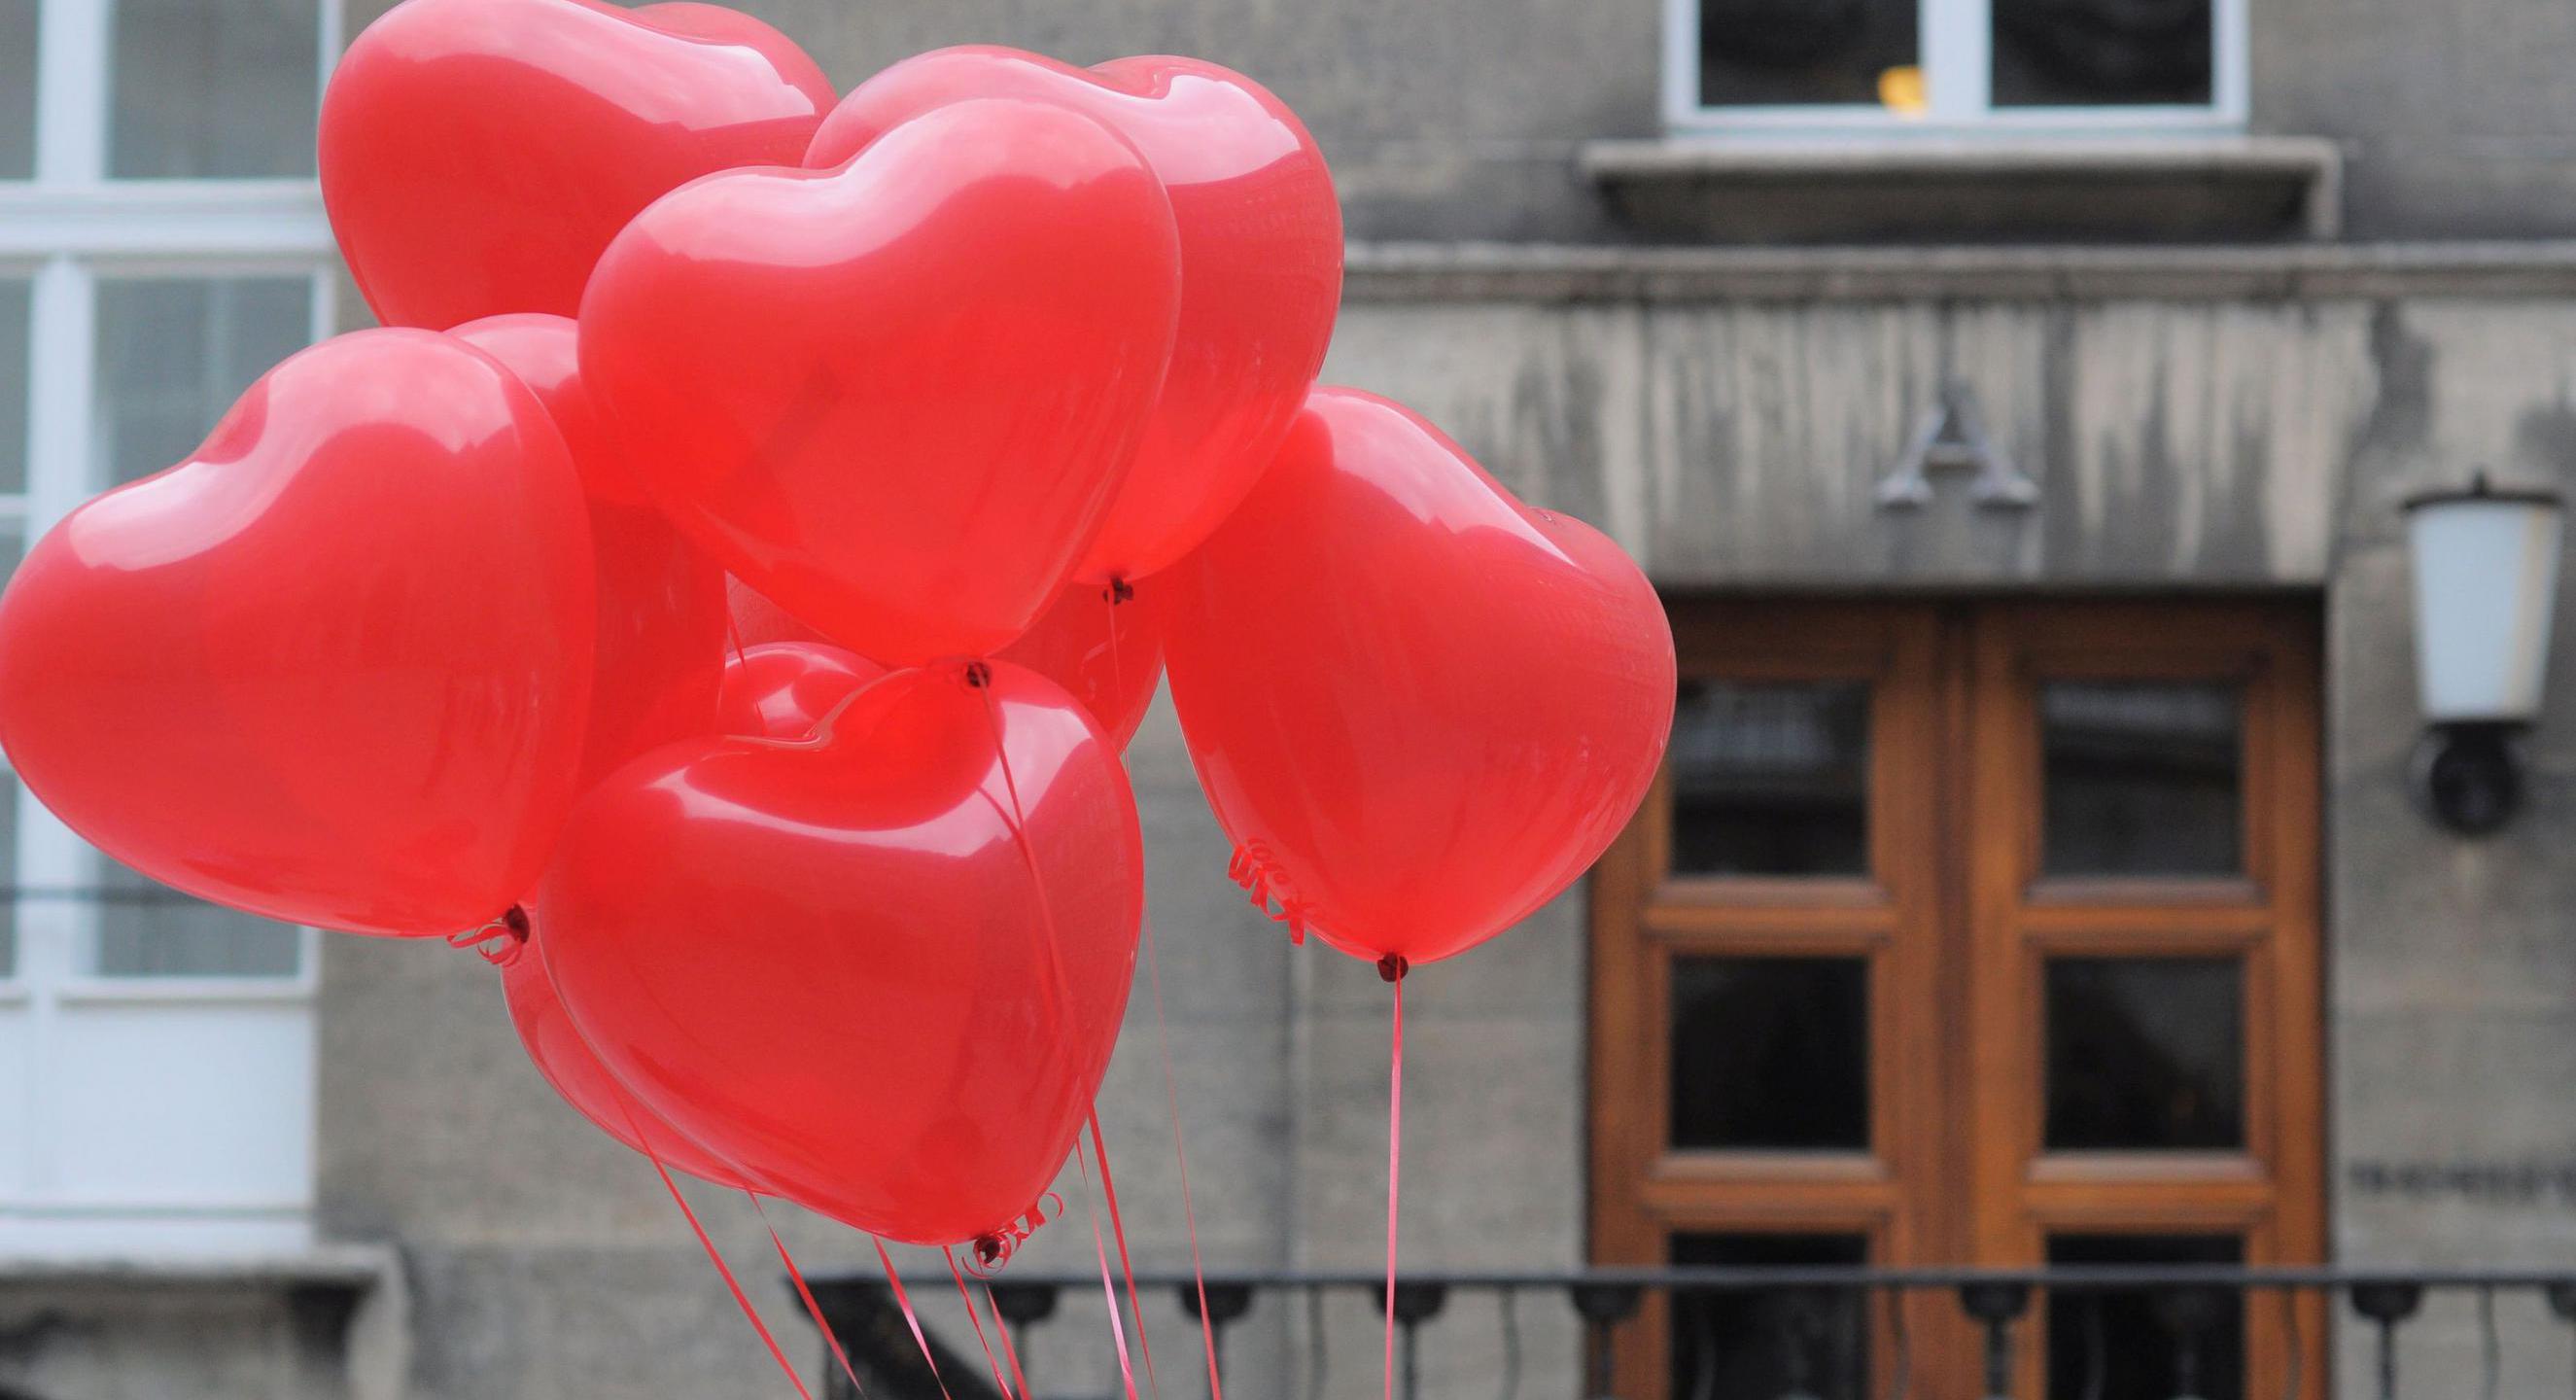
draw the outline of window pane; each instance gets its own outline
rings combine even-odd
[[[2048,1396],[2053,1400],[2166,1400],[2182,1395],[2205,1400],[2242,1400],[2244,1376],[2244,1306],[2228,1291],[2202,1288],[2162,1291],[2050,1291],[2047,1304]],[[2057,1235],[2048,1242],[2048,1262],[2053,1265],[2229,1265],[2243,1263],[2241,1243],[2233,1236]]]
[[[1867,965],[1857,958],[1675,958],[1670,971],[1670,1141],[1677,1148],[1865,1150],[1869,1148]]]
[[[0,773],[0,884],[14,890],[18,882],[17,849],[17,816],[22,790],[13,775]],[[14,898],[0,898],[0,980],[17,976],[15,918],[18,905]]]
[[[2058,682],[2042,686],[2040,697],[2044,760],[2044,872],[2051,875],[2207,876],[2237,873],[2241,867],[2242,699],[2238,686],[2212,683]]]
[[[2212,8],[2208,0],[1992,0],[1994,33],[1991,101],[1997,106],[2208,105],[2212,99]]]
[[[1918,0],[1700,0],[1700,102],[1707,106],[1814,105],[1879,105],[1883,86],[1895,70],[1912,70],[1918,62]]]
[[[2055,958],[2046,968],[2046,1146],[2051,1149],[2224,1149],[2243,1144],[2244,1035],[2240,965],[2232,958]]]
[[[104,977],[281,977],[294,975],[299,968],[301,940],[297,929],[179,896],[103,855],[99,857],[102,886],[110,893],[100,907],[95,972]]]
[[[38,0],[0,0],[0,179],[28,179],[33,175],[35,143],[34,124]]]
[[[305,345],[310,327],[310,281],[302,277],[215,279],[102,279],[98,285],[96,404],[93,423],[94,479],[104,483],[132,480],[165,468],[192,451],[241,391],[275,363]],[[100,884],[117,894],[101,905],[94,971],[108,977],[293,975],[301,945],[296,930],[177,896],[102,855]]]
[[[1868,872],[1869,687],[1862,682],[1742,683],[1692,680],[1681,685],[1670,750],[1673,778],[1671,872],[1692,875],[1862,875]]]
[[[296,177],[313,173],[319,78],[318,6],[312,0],[116,0],[108,173],[117,178],[199,178]]]
[[[96,482],[127,482],[165,468],[192,452],[240,393],[278,361],[306,345],[310,328],[311,282],[303,277],[208,279],[102,279],[98,285],[96,404],[93,441]]]
[[[14,495],[25,492],[28,418],[31,286],[26,280],[0,277],[0,494]]]
[[[1813,1289],[1767,1289],[1758,1291],[1675,1291],[1672,1308],[1672,1396],[1756,1400],[1795,1396],[1816,1400],[1862,1400],[1868,1368],[1868,1336],[1859,1295]],[[1685,1233],[1672,1236],[1669,1261],[1676,1266],[1743,1267],[1786,1266],[1854,1266],[1866,1263],[1867,1243],[1862,1235]]]
[[[23,510],[28,422],[30,285],[23,279],[0,278],[0,494]],[[17,884],[16,841],[18,783],[0,772],[0,887]],[[13,571],[23,552],[22,513],[0,517],[0,579]],[[16,976],[15,899],[0,898],[0,979]],[[0,45],[11,43],[17,18],[13,0],[0,0]],[[0,104],[4,106],[16,59],[0,51]],[[5,175],[7,133],[0,129],[0,175]],[[32,8],[29,4],[28,39],[32,42]]]

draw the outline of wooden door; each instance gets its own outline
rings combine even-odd
[[[1982,1264],[2311,1261],[2321,1252],[2315,612],[2300,602],[1676,603],[1682,686],[1671,760],[1654,794],[1595,875],[1592,1014],[1592,1254],[1600,1262]],[[1919,1395],[1978,1395],[1976,1337],[1947,1295],[1923,1294],[1894,1310],[1788,1294],[1653,1307],[1622,1350],[1622,1394],[1859,1396],[1884,1390],[1900,1329]],[[2280,1394],[2294,1348],[2316,1394],[2323,1319],[2267,1305],[2177,1321],[2149,1299],[2041,1299],[2024,1329],[2019,1389],[2028,1396],[2085,1394],[2089,1357],[2116,1349],[2147,1393]]]

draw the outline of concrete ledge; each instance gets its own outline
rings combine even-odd
[[[2236,245],[2205,247],[2045,245],[2029,246],[1826,247],[1781,249],[1472,244],[1359,244],[1349,248],[1345,295],[1350,302],[1515,302],[1872,301],[1961,298],[2031,301],[2124,298],[2177,300],[2576,297],[2576,240],[2520,242]]]
[[[401,1256],[389,1246],[349,1244],[271,1256],[0,1257],[0,1385],[42,1396],[115,1395],[260,1396],[265,1400],[402,1400],[411,1366],[409,1296]]]
[[[242,1257],[206,1256],[70,1258],[0,1255],[0,1289],[47,1287],[142,1286],[161,1288],[284,1289],[315,1288],[364,1293],[383,1285],[399,1272],[399,1258],[390,1247],[370,1245],[331,1245],[289,1254]]]
[[[1949,138],[1925,135],[1858,140],[1676,138],[1598,142],[1583,147],[1579,164],[1627,218],[1661,236],[1724,242],[2067,239],[2146,241],[2333,237],[2339,230],[2342,155],[2331,141],[2301,137]]]

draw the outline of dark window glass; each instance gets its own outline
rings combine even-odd
[[[1882,79],[1890,70],[1918,64],[1918,0],[1700,0],[1700,101],[1707,106],[1832,105],[1878,105]]]
[[[2047,1300],[2048,1394],[2051,1400],[2170,1400],[2178,1395],[2203,1400],[2241,1400],[2244,1389],[2244,1307],[2235,1295],[2220,1289],[2181,1288],[2168,1290],[2102,1291],[2052,1290]],[[2053,1265],[2229,1265],[2242,1263],[2241,1242],[2228,1236],[2058,1235],[2048,1241],[2048,1262]]]
[[[178,895],[103,855],[98,857],[102,886],[113,893],[99,905],[95,974],[112,978],[280,978],[296,976],[301,964],[301,936],[295,928]]]
[[[309,339],[312,289],[309,278],[113,278],[98,282],[93,480],[102,485],[133,480],[167,467],[192,452],[244,389],[271,366],[304,346]],[[104,977],[285,977],[299,970],[301,941],[296,929],[196,901],[180,899],[109,858],[99,857],[101,884],[121,895],[101,903],[93,972]]]
[[[1723,1400],[1772,1400],[1789,1395],[1821,1400],[1863,1400],[1868,1372],[1868,1329],[1862,1301],[1855,1293],[1786,1288],[1754,1291],[1676,1291],[1672,1301],[1671,1396]],[[1669,1262],[1682,1267],[1851,1266],[1866,1263],[1867,1240],[1854,1234],[1689,1233],[1672,1236]]]
[[[23,279],[0,278],[0,494],[16,494],[26,491],[28,433],[31,285]]]
[[[97,483],[127,482],[163,469],[191,453],[249,384],[310,341],[312,285],[308,277],[206,279],[159,278],[101,279],[97,291],[96,403],[93,433]]]
[[[1673,874],[1777,876],[1860,875],[1868,872],[1869,687],[1863,682],[1743,683],[1694,680],[1681,686],[1670,751],[1673,776],[1671,867]]]
[[[1673,962],[1670,975],[1670,1128],[1673,1147],[1706,1149],[1867,1150],[1869,1146],[1867,967],[1859,959],[1681,957]]]
[[[2210,0],[1993,0],[1991,100],[1996,107],[2033,106],[2208,105],[2212,99],[2212,12]]]
[[[2140,682],[2056,682],[2043,686],[2040,696],[2044,768],[2044,871],[2049,875],[2204,876],[2232,874],[2241,870],[2242,704],[2240,688],[2228,684]]]
[[[0,180],[31,179],[34,170],[38,0],[0,0]]]
[[[313,173],[319,78],[318,16],[314,0],[115,0],[108,173],[117,178],[290,178]]]
[[[2046,965],[2046,1146],[2053,1150],[2208,1150],[2240,1147],[2243,1142],[2244,1039],[2241,968],[2233,958],[2055,958]]]

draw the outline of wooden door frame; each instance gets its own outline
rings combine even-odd
[[[2324,1255],[2319,611],[2312,599],[1775,601],[1703,596],[1675,601],[1672,612],[1682,678],[1873,680],[1868,880],[1668,880],[1669,774],[1592,875],[1588,1091],[1589,1255],[1600,1263],[1659,1264],[1671,1228],[1866,1234],[1877,1264],[2036,1263],[2044,1222],[2146,1230],[2216,1228],[2243,1234],[2247,1263],[2316,1262]],[[2214,1178],[2243,1177],[2235,1206],[2220,1179],[2156,1204],[2114,1159],[2049,1162],[2036,1153],[2035,1092],[1976,1091],[2035,1063],[2037,952],[2049,937],[2079,938],[2089,951],[2176,951],[2163,920],[2215,950],[2244,950],[2248,1163],[2209,1165]],[[2119,883],[2039,882],[2029,664],[2052,676],[2239,675],[2247,682],[2245,877],[2121,910]],[[1666,1153],[1666,1056],[1639,1027],[1665,1024],[1664,965],[1672,950],[1871,956],[1872,1152],[1847,1156]],[[1974,1395],[1980,1338],[1949,1297],[1925,1292],[1906,1304],[1919,1393]],[[1662,1393],[1664,1311],[1651,1306],[1620,1345],[1622,1393]],[[2265,1305],[2247,1312],[2248,1393],[2281,1393],[2282,1311]],[[2308,1400],[2323,1397],[2325,1309],[2312,1298],[2297,1304]],[[2023,1393],[2039,1393],[2046,1313],[2035,1303],[2020,1348]],[[1954,1182],[1974,1208],[1907,1211],[1906,1194]],[[1883,1307],[1869,1316],[1882,1385],[1890,1339]],[[1970,1132],[1945,1131],[1938,1119],[1951,1106],[1971,1117]],[[2031,918],[2047,924],[2041,944],[2024,946]],[[2016,966],[2009,979],[1976,967]]]
[[[1868,957],[1872,1084],[1938,1071],[1942,997],[1918,994],[1939,971],[1939,798],[1922,757],[1946,738],[1937,730],[1939,619],[1931,608],[1862,603],[1705,601],[1676,608],[1673,620],[1683,678],[1865,680],[1872,682],[1868,876],[1851,878],[1716,881],[1662,878],[1669,856],[1670,774],[1660,777],[1630,829],[1595,868],[1591,893],[1593,1026],[1662,1024],[1665,1013],[1663,968],[1674,951]],[[1693,1226],[1747,1232],[1863,1234],[1874,1264],[1926,1263],[1948,1253],[1948,1241],[1917,1238],[1900,1204],[1908,1184],[1925,1180],[1946,1137],[1911,1115],[1938,1092],[1872,1094],[1869,1152],[1852,1154],[1665,1153],[1666,1062],[1642,1038],[1591,1035],[1589,1102],[1591,1180],[1641,1182],[1636,1197],[1590,1190],[1591,1256],[1602,1263],[1662,1264],[1666,1231]],[[1618,1366],[1628,1388],[1650,1373],[1660,1391],[1666,1315],[1658,1299],[1623,1333]],[[1948,1348],[1940,1301],[1927,1295],[1907,1299],[1905,1321],[1919,1369]],[[1870,1314],[1875,1365],[1884,1366],[1892,1336],[1883,1307]]]

